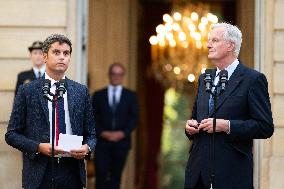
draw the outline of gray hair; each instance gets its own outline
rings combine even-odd
[[[72,44],[70,40],[71,39],[69,39],[65,36],[61,34],[53,34],[49,36],[48,36],[43,43],[42,49],[44,53],[48,53],[48,51],[51,45],[56,42],[59,42],[60,45],[64,43],[68,44],[70,47],[70,55],[72,52]]]
[[[235,45],[234,53],[237,57],[238,56],[240,51],[242,40],[242,33],[238,27],[228,23],[215,23],[217,24],[212,24],[211,28],[212,30],[216,28],[225,28],[224,36],[223,36],[225,41],[230,41],[234,43]]]

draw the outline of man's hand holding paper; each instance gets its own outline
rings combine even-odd
[[[87,144],[82,145],[83,137],[81,136],[65,134],[61,134],[61,132],[59,136],[58,148],[63,150],[64,152],[68,152],[65,154],[61,156],[71,156],[77,159],[84,159],[84,158],[89,152],[89,148]]]

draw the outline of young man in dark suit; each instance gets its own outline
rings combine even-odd
[[[198,91],[192,113],[192,119],[187,121],[185,129],[188,137],[192,142],[192,144],[185,174],[185,183],[184,188],[189,189],[208,189],[213,182],[213,189],[253,189],[253,157],[252,153],[253,139],[265,139],[271,137],[274,131],[270,100],[268,90],[268,84],[265,75],[259,72],[245,66],[237,59],[240,50],[242,39],[242,33],[237,27],[226,23],[219,23],[213,25],[210,32],[207,46],[209,51],[208,57],[216,68],[212,74],[214,85],[218,84],[219,78],[218,73],[222,70],[227,70],[228,74],[228,83],[226,84],[225,91],[219,94],[217,105],[214,157],[212,159],[212,141],[213,123],[212,98],[210,94],[206,92],[204,81],[205,74],[202,74],[199,79]],[[214,170],[214,181],[211,180],[212,167]]]
[[[44,75],[45,69],[45,65],[43,60],[42,43],[41,41],[36,41],[32,43],[32,44],[28,49],[30,53],[30,59],[33,67],[32,68],[32,69],[21,72],[18,74],[17,79],[15,91],[15,96],[17,93],[18,89],[20,85],[24,84],[39,78]]]
[[[54,167],[54,189],[77,189],[86,187],[86,175],[84,159],[90,152],[94,150],[96,142],[93,111],[87,87],[67,78],[65,74],[70,62],[72,50],[72,45],[70,40],[64,36],[59,34],[55,34],[48,37],[43,44],[44,59],[46,66],[46,71],[43,77],[20,87],[16,96],[5,138],[7,143],[13,147],[23,152],[23,168],[22,172],[23,188],[28,189],[50,189],[52,181],[51,157],[52,149],[51,143],[52,119],[52,103],[43,97],[42,90],[46,79],[50,79],[51,85],[50,90],[53,94],[58,89],[57,84],[59,80],[65,79],[67,91],[63,95],[63,99],[57,101],[55,110],[56,114],[55,123],[55,134],[56,138],[55,155],[57,156]],[[81,148],[72,150],[67,154],[57,146],[59,133],[74,135],[83,136],[83,143]]]
[[[123,78],[125,74],[125,67],[119,63],[113,63],[109,69],[109,77],[110,83],[108,87],[94,93],[93,98],[93,106],[96,124],[96,128],[98,139],[98,143],[96,148],[95,157],[96,189],[119,189],[121,176],[129,150],[131,146],[131,133],[136,126],[138,118],[138,106],[136,94],[122,86]]]

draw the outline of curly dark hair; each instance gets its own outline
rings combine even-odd
[[[70,40],[70,39],[65,36],[61,34],[53,34],[49,36],[48,36],[43,43],[42,49],[44,53],[48,53],[48,51],[51,45],[56,42],[59,42],[60,45],[64,43],[68,44],[70,47],[70,55],[72,52],[72,44]]]

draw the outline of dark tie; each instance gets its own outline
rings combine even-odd
[[[209,106],[208,111],[208,115],[211,115],[214,111],[214,100],[212,95],[210,93],[210,97],[208,103],[208,108]],[[213,93],[215,93],[217,89],[217,94],[219,94],[220,90],[220,87],[214,87]],[[218,77],[220,72],[215,76],[214,81],[216,77]]]
[[[116,93],[116,89],[114,86],[113,90],[112,103],[112,109],[113,113],[112,118],[112,129],[114,130],[116,127],[116,120],[115,113],[117,104],[116,99],[115,93],[116,95],[115,91]]]
[[[112,108],[114,112],[116,109],[117,104],[116,99],[116,89],[114,86],[113,90],[112,103]]]
[[[38,80],[41,76],[41,72],[39,70],[38,75]]]
[[[209,106],[208,111],[208,115],[212,115],[210,114],[213,113],[214,109],[214,100],[212,95],[210,93],[210,96],[208,104]]]
[[[55,124],[59,127],[56,128],[58,132],[57,133],[59,136],[59,133],[66,134],[66,130],[65,117],[64,102],[64,99],[62,98],[60,99],[58,99],[56,105],[56,120],[57,124]],[[57,81],[56,86],[58,89],[59,82],[58,83]]]

